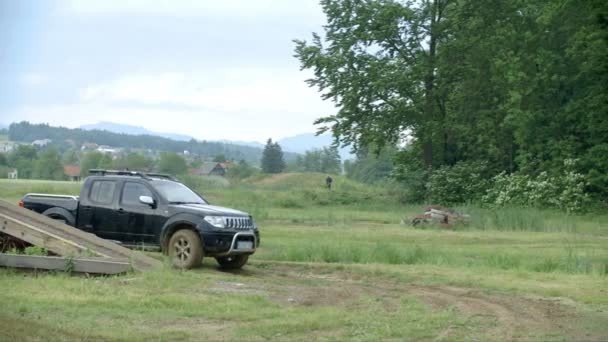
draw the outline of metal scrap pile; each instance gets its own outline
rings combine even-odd
[[[431,205],[424,208],[424,214],[415,216],[411,222],[414,227],[417,227],[429,225],[438,225],[443,228],[448,229],[453,229],[455,225],[467,224],[469,220],[469,215],[459,213],[452,209],[443,207],[438,205]]]

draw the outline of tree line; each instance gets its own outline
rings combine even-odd
[[[41,139],[51,139],[54,143],[65,145],[67,140],[78,146],[87,143],[132,149],[142,149],[180,153],[187,151],[195,155],[208,156],[224,155],[228,160],[244,160],[252,164],[258,164],[262,156],[261,148],[216,142],[200,141],[193,139],[189,141],[181,141],[150,135],[132,135],[101,130],[93,130],[73,129],[62,127],[54,127],[47,124],[33,124],[25,122],[14,123],[9,126],[8,135],[10,140],[24,142],[31,142]],[[286,153],[285,158],[294,159],[296,154]]]
[[[157,170],[176,171],[180,174],[186,174],[187,166],[185,159],[174,153],[162,154],[158,161],[138,153],[132,152],[114,158],[109,154],[94,151],[82,152],[72,149],[63,152],[53,145],[40,149],[30,145],[18,145],[13,151],[7,154],[0,153],[0,178],[6,178],[9,169],[17,169],[19,178],[32,179],[64,180],[68,178],[64,173],[63,165],[77,165],[81,167],[81,176],[87,176],[89,169],[101,168],[106,169],[124,169],[148,171]]]
[[[200,168],[204,161],[201,156],[191,155],[187,158],[177,153],[164,151],[157,154],[145,154],[140,151],[133,151],[126,149],[119,153],[113,154],[92,150],[82,150],[59,143],[51,143],[43,147],[21,144],[16,147],[14,151],[7,154],[0,153],[0,178],[6,178],[10,169],[18,169],[19,178],[61,180],[69,178],[64,174],[63,165],[79,165],[81,170],[80,177],[86,177],[90,169],[153,171],[177,175],[186,175],[189,168]],[[305,156],[297,155],[295,161],[287,163],[281,147],[278,143],[269,139],[263,151],[261,163],[261,168],[257,168],[252,164],[243,159],[235,163],[222,154],[214,156],[213,161],[219,163],[229,162],[228,176],[241,179],[249,177],[260,172],[271,174],[288,171],[336,173],[341,171],[340,157],[336,148],[328,148],[306,152]]]
[[[412,198],[418,200],[430,199],[445,191],[452,193],[465,191],[459,202],[479,199],[500,182],[517,183],[518,176],[540,185],[544,179],[554,184],[567,184],[604,203],[608,198],[608,38],[608,2],[600,0],[577,1],[571,0],[540,1],[442,0],[408,1],[386,0],[322,0],[321,5],[328,22],[321,34],[313,33],[312,41],[296,40],[296,55],[303,69],[310,69],[314,75],[307,83],[320,90],[322,98],[336,102],[339,111],[317,120],[321,132],[330,130],[339,143],[376,152],[386,148],[397,150],[392,157],[393,176],[407,186]],[[484,186],[468,188],[463,183],[473,180],[463,175],[475,175],[474,180]],[[568,196],[557,190],[544,196]],[[461,176],[461,182],[447,182],[454,176]]]

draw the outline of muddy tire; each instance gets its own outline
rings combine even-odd
[[[200,236],[194,231],[186,229],[182,229],[175,232],[170,238],[168,246],[168,253],[171,258],[173,265],[177,268],[184,269],[188,269],[196,267],[202,263],[203,253],[202,242]]]
[[[58,216],[52,215],[54,216],[47,216],[50,218],[58,222],[65,224],[69,224],[66,218],[62,216]]]
[[[216,257],[216,260],[222,269],[228,269],[226,270],[235,269],[239,269],[241,268],[247,263],[249,255],[233,255],[235,256],[220,257]]]

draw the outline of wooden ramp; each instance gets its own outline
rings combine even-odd
[[[133,269],[141,271],[162,268],[161,262],[142,253],[129,249],[73,227],[34,212],[9,203],[0,199],[0,232],[24,241],[36,246],[43,247],[52,252],[59,255],[76,257],[81,256],[96,256],[116,259],[129,260]]]
[[[99,257],[75,258],[48,256],[14,255],[0,253],[0,265],[16,268],[23,268],[41,270],[54,270],[70,272],[94,274],[103,274],[110,275],[128,272],[131,268],[130,260]]]

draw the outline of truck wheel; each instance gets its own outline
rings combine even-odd
[[[222,269],[239,269],[241,268],[247,263],[249,255],[233,255],[235,256],[220,257],[216,257],[216,260]]]
[[[171,237],[168,247],[169,256],[170,256],[175,267],[183,269],[189,269],[200,265],[202,261],[203,255],[202,241],[198,234],[191,230],[183,229],[175,232]]]
[[[54,220],[64,224],[68,224],[67,220],[64,217],[60,216],[50,216],[48,217]]]

